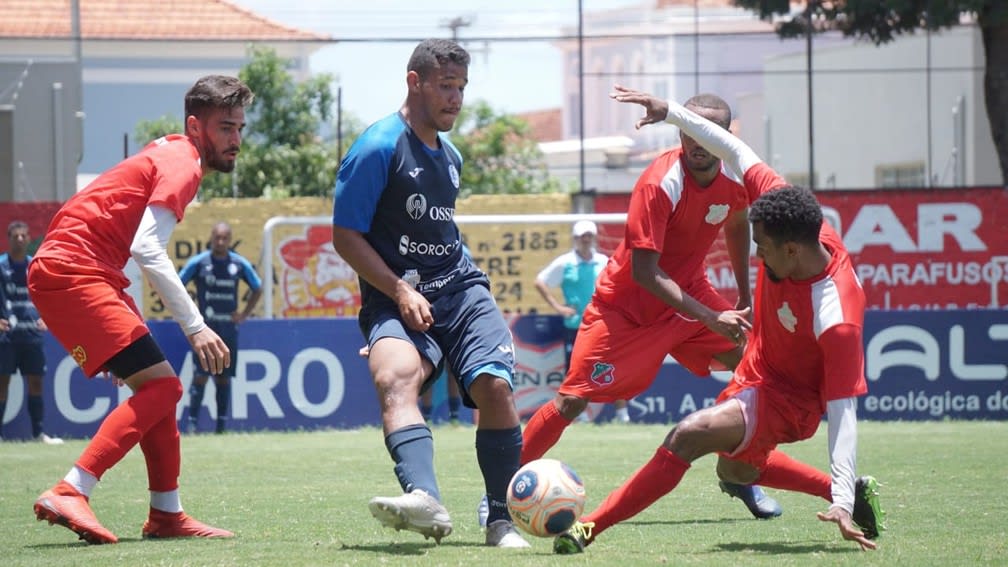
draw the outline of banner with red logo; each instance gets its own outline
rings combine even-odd
[[[817,193],[826,218],[842,235],[864,288],[869,309],[960,309],[1008,307],[1008,190],[1000,188],[963,188],[957,189],[915,190],[825,191]],[[708,276],[721,293],[733,300],[737,296],[736,285],[722,240],[716,243],[708,257]],[[600,196],[596,202],[596,212],[626,212],[629,201],[629,194]],[[600,235],[600,242],[607,235],[617,243],[622,234]],[[751,258],[751,276],[755,275],[756,258]]]

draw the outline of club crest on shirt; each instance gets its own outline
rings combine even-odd
[[[705,220],[709,224],[718,224],[726,219],[730,208],[728,204],[710,204]]]
[[[82,345],[76,345],[72,350],[70,354],[76,363],[77,363],[82,369],[87,361],[87,353]]]
[[[460,180],[459,173],[454,164],[449,164],[448,169],[451,181],[455,189],[458,189],[460,185]]]
[[[614,366],[608,363],[596,362],[592,371],[591,378],[592,382],[603,386],[611,384],[615,381],[614,370]]]
[[[239,268],[237,264],[233,262],[231,262],[228,266],[227,270],[230,276],[234,276],[237,275]]]
[[[781,307],[777,311],[777,315],[782,325],[790,332],[795,332],[797,322],[797,318],[796,318],[787,302],[784,302]]]

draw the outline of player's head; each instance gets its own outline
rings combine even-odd
[[[254,96],[250,89],[236,77],[217,75],[210,75],[201,78],[191,87],[185,96],[185,133],[199,149],[204,171],[214,170],[228,173],[234,169],[236,157],[240,149],[241,131],[245,124],[245,109],[252,101]]]
[[[756,254],[763,262],[767,276],[774,282],[791,276],[800,266],[800,261],[807,250],[818,248],[820,231],[823,219],[820,204],[809,189],[793,186],[784,187],[764,193],[750,205],[749,216],[753,226],[753,239],[757,246]]]
[[[572,228],[572,234],[574,238],[576,248],[580,251],[585,252],[593,248],[595,244],[598,231],[596,224],[589,220],[580,220],[575,223]]]
[[[21,255],[25,253],[30,242],[29,228],[27,223],[21,220],[14,220],[8,225],[7,234],[9,242],[9,247],[11,252],[16,255]]]
[[[704,93],[692,97],[683,105],[688,109],[728,130],[730,125],[732,117],[729,105],[721,98],[714,94]],[[698,172],[710,172],[720,167],[720,160],[714,156],[690,137],[680,131],[680,138],[683,148],[683,155],[689,169]]]
[[[465,88],[468,82],[468,69],[470,57],[467,51],[454,41],[443,39],[427,39],[416,46],[407,66],[407,84],[408,90],[407,103],[413,121],[419,121],[422,125],[440,131],[450,131],[462,107]]]
[[[213,226],[210,236],[210,242],[211,252],[214,256],[223,257],[229,252],[232,240],[232,229],[228,223],[221,221]]]

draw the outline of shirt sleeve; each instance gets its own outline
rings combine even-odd
[[[262,287],[262,282],[260,277],[250,262],[245,257],[238,256],[237,259],[242,268],[242,277],[246,283],[253,292],[257,291]]]
[[[634,188],[629,205],[625,235],[625,239],[628,249],[644,249],[662,252],[664,241],[664,235],[673,210],[671,201],[666,193],[659,186],[649,183],[644,183]]]
[[[203,329],[205,325],[203,318],[182,283],[167,252],[167,246],[176,223],[176,219],[172,211],[158,206],[147,206],[131,247],[131,254],[174,318],[180,325],[187,336],[191,335]]]
[[[864,355],[861,329],[856,324],[842,323],[833,326],[823,332],[818,339],[823,353],[823,362],[825,370],[823,392],[826,402],[839,399],[859,396],[868,392],[864,374]]]
[[[856,469],[857,423],[855,398],[851,397],[831,401],[827,404],[828,438],[831,478],[832,506],[841,507],[849,513],[853,512]]]
[[[169,151],[151,153],[154,170],[154,178],[152,191],[147,205],[154,205],[169,210],[174,214],[176,221],[181,221],[186,207],[196,197],[202,177],[202,170],[189,140],[181,139],[166,142],[173,145]]]
[[[334,225],[365,233],[369,232],[378,202],[388,181],[390,164],[395,144],[385,143],[364,133],[351,147],[340,166],[334,190],[333,219]]]
[[[563,276],[566,253],[555,258],[544,268],[537,275],[536,279],[542,281],[551,287],[557,287],[561,285]]]
[[[179,277],[183,285],[187,285],[194,277],[199,264],[199,255],[195,255],[188,260],[179,273]]]

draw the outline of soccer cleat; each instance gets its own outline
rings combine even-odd
[[[879,532],[886,529],[885,522],[885,514],[880,505],[878,489],[880,485],[873,476],[861,476],[856,480],[855,489],[854,507],[852,517],[853,521],[861,528],[867,539],[872,540],[879,536]]]
[[[780,505],[772,498],[766,495],[764,491],[757,485],[748,485],[731,483],[724,481],[720,481],[719,486],[722,491],[732,497],[739,498],[743,502],[754,517],[758,519],[767,519],[780,516],[782,512]]]
[[[61,481],[52,488],[44,492],[33,505],[37,520],[46,520],[51,524],[59,524],[71,530],[88,543],[96,545],[119,542],[117,537],[98,522],[89,505],[88,498],[79,492],[65,481]]]
[[[477,517],[479,526],[484,529],[486,528],[489,514],[489,504],[487,495],[484,494],[477,508]]]
[[[142,538],[171,538],[192,537],[215,538],[230,538],[235,536],[232,532],[205,524],[194,519],[183,512],[171,513],[151,508],[148,517],[142,528]]]
[[[582,553],[585,547],[593,541],[593,537],[592,530],[595,526],[594,522],[590,522],[584,523],[577,521],[565,532],[554,539],[553,546],[553,550],[555,554],[575,554]]]
[[[372,515],[384,526],[400,530],[405,529],[419,533],[427,539],[433,537],[435,542],[439,544],[441,539],[452,532],[452,525],[450,517],[444,506],[423,490],[415,489],[411,492],[394,497],[373,497],[369,503],[369,509]]]
[[[486,541],[486,546],[504,548],[527,548],[531,546],[517,531],[511,521],[505,519],[501,519],[493,522],[487,526],[485,543]]]
[[[64,444],[64,440],[58,437],[50,436],[45,433],[41,433],[41,434],[34,438],[37,442],[48,445],[60,445]]]

